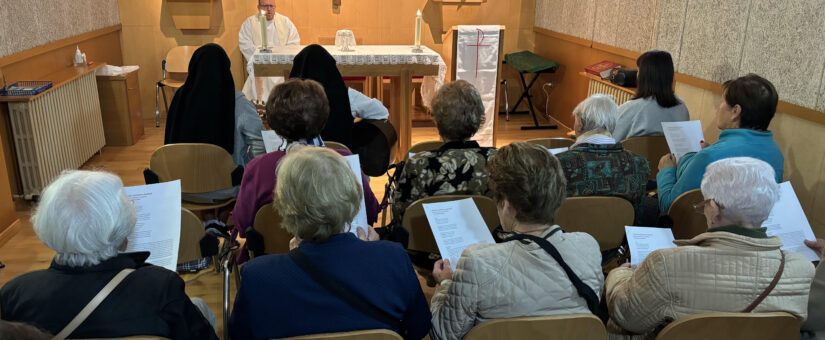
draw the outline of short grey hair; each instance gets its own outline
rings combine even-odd
[[[43,191],[40,202],[32,219],[34,230],[42,242],[57,252],[54,261],[58,264],[76,267],[94,265],[116,256],[119,248],[127,237],[133,231],[136,221],[135,209],[132,201],[125,195],[121,179],[117,176],[108,172],[72,170],[65,171]]]
[[[579,118],[582,125],[582,133],[596,130],[610,132],[614,130],[618,116],[618,107],[611,96],[603,94],[593,94],[577,105],[573,111],[573,115]]]
[[[470,139],[479,130],[485,119],[485,109],[478,90],[470,83],[464,80],[457,80],[441,86],[431,103],[431,111],[436,123],[439,134],[446,141],[462,141]]]
[[[363,194],[355,176],[346,159],[335,151],[321,147],[304,147],[289,150],[277,167],[277,181],[273,195],[273,207],[282,219],[282,226],[291,234],[301,239],[316,242],[323,242],[333,235],[348,231],[352,220],[359,211]]]
[[[761,160],[748,157],[734,157],[716,161],[707,166],[701,185],[701,191],[706,199],[712,199],[722,207],[722,215],[732,222],[744,225],[759,225],[767,219],[775,202],[779,199],[780,188],[775,179],[775,172],[771,165]]]

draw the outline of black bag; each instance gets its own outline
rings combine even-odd
[[[532,241],[537,244],[556,260],[565,272],[572,283],[578,292],[586,301],[589,311],[601,319],[603,323],[606,323],[609,317],[607,311],[601,307],[600,303],[599,296],[575,274],[563,259],[557,249],[546,239],[531,235],[523,234],[517,234],[506,239],[505,241],[526,240]],[[562,229],[559,228],[551,232],[549,236]]]

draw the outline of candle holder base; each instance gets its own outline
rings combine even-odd
[[[272,50],[268,48],[262,48],[258,50],[260,51],[258,52],[265,53],[272,53]]]
[[[419,46],[414,46],[412,50],[413,53],[422,53],[424,52],[423,49]]]

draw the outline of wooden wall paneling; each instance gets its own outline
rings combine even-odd
[[[0,235],[18,221],[17,220],[10,182],[5,181],[8,176],[7,171],[5,151],[6,147],[4,142],[0,139],[0,174],[0,200]],[[1,246],[4,240],[0,240],[0,244]],[[2,237],[6,240],[11,237]],[[6,234],[11,235],[12,233]]]

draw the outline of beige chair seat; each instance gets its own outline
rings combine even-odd
[[[604,326],[599,318],[591,314],[571,314],[567,315],[524,317],[505,319],[495,319],[484,322],[472,328],[463,339],[468,340],[531,339],[581,340],[603,340],[608,337]]]
[[[801,320],[786,312],[760,313],[726,313],[717,312],[692,315],[672,322],[659,333],[655,340],[691,340],[695,339],[712,340],[758,340],[795,339],[799,338]]]

